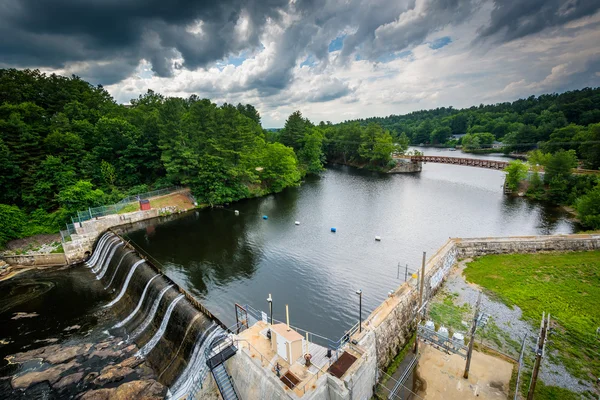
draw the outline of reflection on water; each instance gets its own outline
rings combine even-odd
[[[518,198],[508,198],[502,194],[503,172],[462,166],[426,164],[420,174],[385,175],[338,166],[330,168],[319,177],[309,177],[302,186],[263,198],[244,201],[225,209],[195,211],[163,224],[152,223],[127,236],[160,262],[169,276],[194,294],[228,326],[235,322],[234,303],[247,304],[266,311],[268,293],[273,294],[275,318],[285,319],[285,304],[290,304],[291,323],[333,338],[338,337],[358,319],[357,289],[363,289],[363,316],[367,314],[385,299],[387,292],[403,282],[405,263],[411,271],[419,267],[423,250],[431,255],[450,237],[469,237],[569,233],[575,228],[562,211]],[[374,236],[382,236],[382,242],[375,242]],[[337,227],[337,233],[330,233],[330,227]],[[239,216],[234,215],[233,208],[241,211]],[[403,270],[398,279],[398,265]]]

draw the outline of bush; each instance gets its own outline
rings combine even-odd
[[[0,204],[0,248],[3,248],[6,243],[11,240],[20,237],[25,223],[25,213],[16,206]]]
[[[577,209],[579,218],[582,224],[593,229],[600,229],[600,184],[592,191],[578,199],[576,203],[576,209]]]

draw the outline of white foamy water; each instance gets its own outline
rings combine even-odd
[[[164,295],[168,289],[173,287],[175,285],[169,285],[162,289],[155,300],[152,307],[147,316],[145,320],[133,331],[128,340],[131,341],[147,328],[151,322],[153,320],[159,306],[161,300]]]
[[[107,271],[111,261],[116,251],[119,247],[124,245],[123,241],[122,243],[117,244],[112,250],[110,255],[105,262],[98,275],[97,276],[97,280],[100,280],[104,276]]]
[[[145,262],[145,260],[140,260],[134,264],[131,268],[127,276],[123,286],[118,296],[112,301],[108,304],[103,307],[107,308],[110,307],[117,303],[123,296],[126,292],[129,283],[134,273],[138,266]]]
[[[99,241],[94,252],[92,256],[85,264],[86,264],[88,268],[94,266],[101,254],[103,246],[108,239],[109,237],[108,233],[105,233]]]
[[[113,328],[118,328],[124,325],[132,319],[137,313],[140,309],[145,298],[145,296],[150,286],[151,282],[155,279],[161,275],[157,274],[147,282],[139,301],[135,309],[122,321],[116,324]]]
[[[179,294],[171,303],[167,309],[164,316],[159,328],[152,338],[136,353],[136,357],[146,357],[150,352],[156,345],[163,335],[167,327],[171,315],[173,310],[179,301],[184,298],[184,294]]]
[[[106,290],[107,289],[111,286],[116,275],[118,270],[122,263],[124,258],[129,254],[133,253],[132,249],[123,255],[113,274],[109,283],[104,289]]]

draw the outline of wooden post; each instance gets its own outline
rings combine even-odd
[[[289,309],[287,303],[286,306],[286,317],[287,329],[290,330],[289,313]]]
[[[471,335],[467,357],[465,371],[463,376],[466,380],[468,378],[471,360],[473,348],[475,340],[475,335],[477,324],[479,317],[479,312],[481,300],[481,292],[479,292],[475,313],[471,330]]]
[[[544,348],[547,332],[548,327],[549,325],[550,315],[548,315],[548,319],[545,318],[545,313],[543,313],[541,322],[540,333],[538,337],[538,346],[536,350],[536,358],[532,375],[532,377],[528,393],[527,400],[533,400],[534,396],[535,387],[536,387],[539,370],[541,363],[542,358],[544,354]]]

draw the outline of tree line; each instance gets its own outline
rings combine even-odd
[[[495,141],[502,142],[504,152],[518,152],[522,153],[539,148],[546,152],[555,152],[561,149],[573,150],[586,167],[592,169],[600,169],[600,132],[596,124],[600,123],[600,88],[586,88],[559,94],[546,94],[508,102],[489,105],[481,105],[463,109],[447,107],[418,111],[403,115],[392,115],[385,117],[375,117],[345,122],[349,124],[359,123],[362,127],[375,122],[390,131],[395,139],[405,134],[413,145],[433,145],[451,147],[461,145],[467,150],[475,151],[490,148]]]

